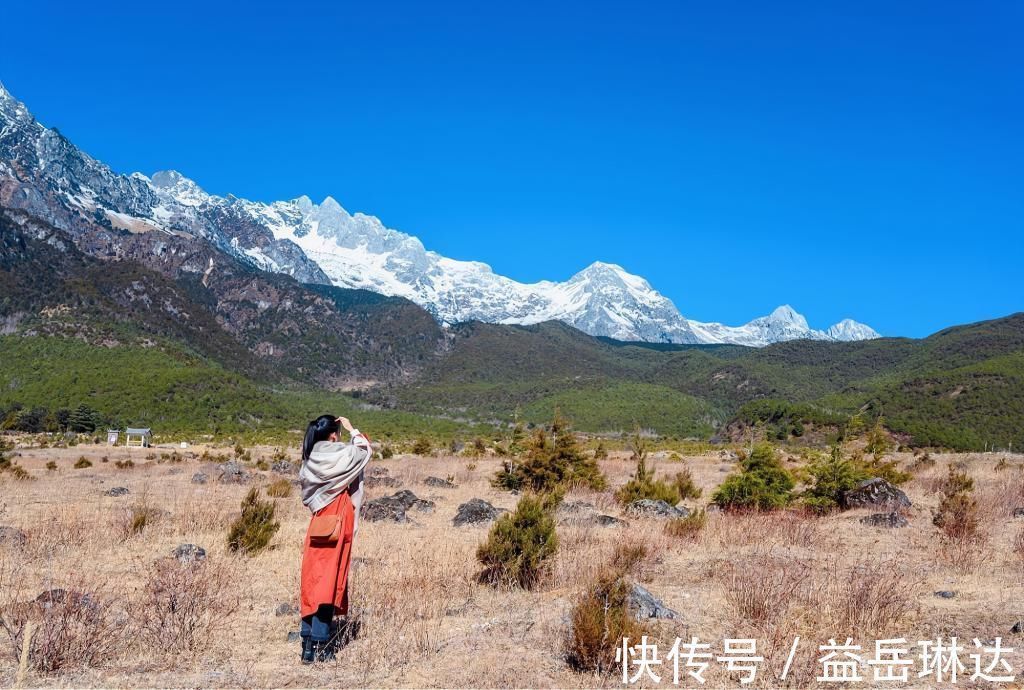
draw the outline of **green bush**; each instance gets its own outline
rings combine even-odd
[[[698,499],[702,495],[702,491],[694,482],[691,471],[688,467],[684,467],[683,469],[676,473],[672,483],[679,497],[679,500],[694,499]]]
[[[249,555],[254,555],[265,549],[274,535],[280,527],[280,523],[274,520],[275,507],[273,502],[259,499],[259,490],[254,487],[249,492],[241,503],[242,513],[234,522],[231,527],[227,539],[229,548],[234,551],[239,551]]]
[[[506,460],[492,482],[495,487],[510,490],[531,490],[537,492],[546,492],[577,485],[583,485],[595,490],[603,490],[607,482],[595,460],[585,455],[565,420],[557,416],[552,423],[550,435],[542,428],[538,428],[527,446],[524,461],[512,458]]]
[[[714,503],[724,509],[731,510],[753,509],[770,510],[781,508],[790,502],[794,485],[793,477],[782,465],[773,446],[765,441],[755,445],[750,455],[740,462],[740,471],[729,476],[714,493],[712,499]]]
[[[432,448],[430,440],[425,437],[419,437],[414,443],[412,447],[411,452],[416,455],[425,456],[431,453]]]
[[[555,529],[554,512],[561,499],[560,491],[541,494],[525,494],[519,501],[514,512],[502,515],[491,528],[487,541],[478,547],[477,558],[485,567],[480,579],[494,585],[516,586],[529,589],[537,582],[544,564],[557,550],[558,541]]]
[[[829,455],[812,461],[806,469],[812,484],[802,493],[802,502],[813,511],[823,513],[841,508],[844,493],[855,488],[857,484],[871,476],[858,464],[844,457],[840,445],[834,444]]]
[[[82,455],[75,463],[73,467],[76,469],[81,469],[91,467],[93,463],[83,456]]]

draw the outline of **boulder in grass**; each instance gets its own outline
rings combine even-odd
[[[0,544],[14,546],[24,546],[27,542],[28,538],[25,532],[17,528],[9,526],[0,526]]]
[[[194,563],[201,562],[206,559],[206,552],[203,547],[190,543],[182,544],[175,548],[172,555],[177,560],[181,563]]]
[[[383,497],[365,502],[362,506],[360,512],[360,518],[371,522],[386,521],[401,523],[408,522],[405,506],[401,503],[393,500],[389,497]]]
[[[873,478],[861,482],[853,489],[846,491],[843,495],[843,505],[847,508],[864,508],[879,507],[894,510],[911,507],[911,502],[905,493],[882,478]]]
[[[104,495],[113,497],[117,497],[124,496],[129,494],[129,489],[120,485],[119,487],[113,487],[105,491]]]
[[[663,500],[645,499],[640,499],[630,503],[625,509],[626,514],[636,517],[645,517],[668,518],[686,517],[690,512],[685,507],[681,508],[672,505]]]
[[[884,528],[900,528],[907,527],[909,523],[906,518],[901,515],[897,512],[891,512],[889,513],[878,513],[869,515],[861,518],[860,522],[868,526]]]
[[[251,476],[244,466],[234,461],[230,461],[220,466],[220,474],[217,480],[222,483],[235,484],[244,484],[250,481]]]
[[[664,605],[664,603],[643,587],[635,583],[629,595],[628,607],[638,621],[654,619],[664,619],[673,620],[678,618],[678,613]]]
[[[368,477],[384,477],[389,476],[389,470],[385,467],[378,465],[374,465],[369,468],[366,473]]]
[[[401,485],[401,481],[396,478],[385,475],[379,476],[375,475],[365,476],[363,481],[368,488],[383,487],[395,488]]]
[[[296,616],[300,613],[300,609],[292,603],[286,602],[282,602],[275,608],[275,615],[279,617],[286,616]]]
[[[628,527],[629,523],[627,521],[605,514],[598,514],[592,518],[592,523],[600,527],[621,528]]]
[[[450,489],[455,488],[455,484],[449,480],[432,476],[428,476],[423,482],[425,485],[436,488],[443,488]]]
[[[432,512],[435,503],[427,500],[418,498],[414,493],[406,489],[389,496],[376,499],[364,503],[361,510],[361,516],[369,521],[380,521],[387,520],[399,523],[409,521],[405,511],[416,510],[422,512]]]
[[[460,526],[478,524],[490,522],[497,518],[505,510],[494,506],[485,500],[477,498],[473,498],[467,502],[462,504],[458,507],[456,515],[453,520],[454,526]]]
[[[208,480],[208,475],[204,473],[200,472],[201,473],[196,473],[191,477],[191,482],[195,484],[206,484]]]
[[[271,471],[280,474],[287,475],[295,473],[295,466],[290,462],[286,460],[283,460],[272,463],[271,467]]]

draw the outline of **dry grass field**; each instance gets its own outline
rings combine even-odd
[[[815,517],[795,512],[737,515],[711,512],[706,527],[691,539],[667,536],[660,520],[629,518],[625,529],[559,520],[559,551],[534,591],[505,591],[477,582],[476,546],[487,536],[487,526],[452,527],[457,506],[476,496],[511,510],[518,497],[489,486],[499,459],[401,456],[374,462],[402,484],[368,489],[369,499],[406,488],[437,505],[432,512],[409,511],[409,523],[363,522],[356,540],[351,597],[362,627],[359,636],[339,653],[336,661],[304,668],[299,662],[299,645],[286,639],[298,626],[297,614],[278,615],[279,606],[297,603],[302,538],[309,518],[296,493],[274,499],[281,526],[270,549],[250,558],[229,552],[225,536],[250,485],[266,486],[283,475],[250,467],[248,484],[218,483],[214,469],[193,456],[176,462],[171,449],[133,449],[83,446],[65,449],[20,449],[14,460],[32,476],[27,481],[0,474],[0,525],[12,528],[0,540],[0,686],[208,687],[619,687],[623,678],[576,673],[566,665],[562,649],[573,604],[621,543],[644,544],[648,551],[635,576],[680,617],[660,623],[659,640],[697,635],[718,653],[725,637],[753,637],[766,659],[753,686],[812,686],[821,670],[817,644],[851,636],[870,653],[876,638],[902,636],[915,641],[956,635],[962,640],[1002,638],[1005,646],[1024,644],[1010,629],[1024,614],[1024,519],[1014,518],[1014,509],[1024,506],[1024,457],[1000,455],[940,455],[903,487],[913,502],[906,529],[882,529],[860,524],[864,510]],[[939,500],[937,489],[951,462],[962,462],[974,481],[982,515],[980,536],[954,550],[944,546],[930,517]],[[571,491],[564,500],[589,502],[600,512],[623,517],[611,494],[635,469],[624,453],[600,462],[612,485],[607,492]],[[705,495],[690,506],[701,505],[734,465],[717,455],[684,458]],[[180,564],[170,555],[184,542],[203,546],[208,556],[201,564]],[[715,663],[705,675],[706,687],[738,686],[738,682]],[[72,592],[47,615],[36,597],[57,588]],[[803,639],[785,683],[777,680],[795,635]],[[32,653],[20,665],[25,622],[35,626]],[[679,462],[655,455],[658,474],[674,474]],[[433,488],[422,483],[429,476],[453,478],[456,488]],[[253,448],[253,460],[272,457],[272,448]],[[205,485],[191,482],[195,472],[208,473]],[[105,495],[112,487],[127,487],[127,495]],[[1024,656],[1008,657],[1019,674]],[[661,686],[673,685],[663,667]],[[92,466],[74,468],[83,456]]]

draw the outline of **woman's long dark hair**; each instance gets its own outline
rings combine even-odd
[[[332,415],[323,415],[309,423],[305,435],[302,448],[302,461],[308,460],[315,444],[321,441],[327,440],[332,433],[336,433],[340,431],[340,424],[337,417]]]

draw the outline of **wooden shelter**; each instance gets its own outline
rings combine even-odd
[[[150,428],[127,428],[125,433],[126,439],[126,447],[130,447],[135,446],[147,448],[151,445],[151,440],[152,436]]]

